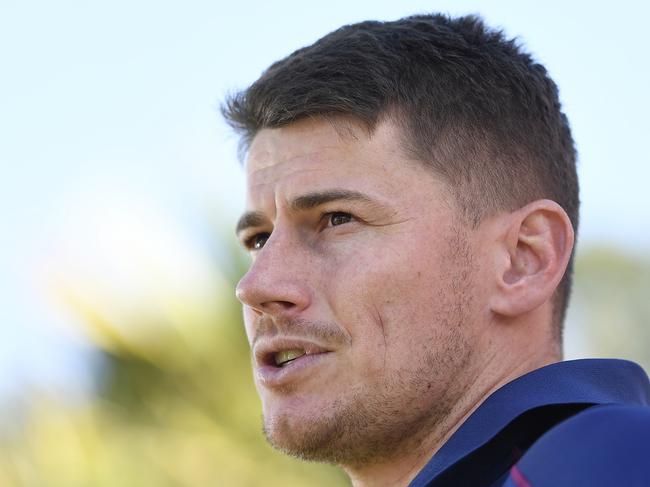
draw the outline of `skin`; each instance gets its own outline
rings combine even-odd
[[[571,225],[562,209],[550,200],[537,200],[517,210],[492,215],[475,228],[464,222],[447,185],[422,163],[408,159],[400,146],[400,130],[389,121],[381,122],[371,135],[352,121],[312,119],[257,133],[247,159],[247,212],[238,225],[240,239],[252,254],[252,265],[237,287],[237,296],[243,302],[246,332],[253,351],[254,378],[262,402],[265,432],[272,445],[294,456],[342,465],[356,486],[406,485],[475,408],[499,386],[531,370],[562,358],[551,329],[553,293],[566,267],[574,240]],[[298,343],[314,352],[287,365],[280,379],[269,364],[268,349],[296,348]]]

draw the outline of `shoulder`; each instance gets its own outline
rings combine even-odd
[[[526,453],[512,469],[506,486],[529,487],[598,486],[650,486],[650,407],[622,405],[601,405],[591,407],[567,420],[560,423],[544,434]]]

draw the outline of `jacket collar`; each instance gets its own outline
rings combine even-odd
[[[631,361],[611,359],[585,359],[555,363],[530,372],[506,384],[493,393],[480,405],[432,458],[411,483],[409,487],[416,487],[425,485],[450,466],[471,453],[479,449],[516,418],[529,410],[548,405],[575,404],[615,404],[650,405],[650,384],[647,376],[641,367]]]

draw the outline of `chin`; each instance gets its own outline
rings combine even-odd
[[[405,438],[416,438],[421,428],[421,418],[398,418],[386,409],[386,402],[383,397],[376,397],[377,401],[369,400],[367,394],[354,393],[328,401],[324,399],[310,403],[303,401],[280,401],[266,405],[263,419],[264,423],[264,433],[269,443],[275,448],[289,455],[305,460],[329,463],[352,468],[369,464],[396,455]]]
[[[329,462],[331,454],[327,452],[327,445],[332,443],[332,439],[340,433],[340,428],[337,424],[337,418],[341,413],[341,405],[339,401],[316,394],[298,394],[294,391],[290,394],[277,393],[266,395],[263,399],[263,431],[269,443],[275,448],[292,456],[304,459]]]
[[[273,415],[264,415],[263,424],[264,433],[269,443],[275,448],[291,456],[306,460],[330,463],[341,463],[342,457],[340,449],[337,445],[344,434],[345,429],[341,422],[336,420],[336,415],[329,414],[323,411],[319,414],[314,414],[310,416],[282,413]]]

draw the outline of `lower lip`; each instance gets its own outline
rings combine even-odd
[[[313,377],[313,368],[322,364],[320,363],[329,356],[331,352],[320,353],[304,355],[292,361],[287,363],[282,367],[277,367],[270,365],[264,365],[257,368],[256,373],[260,384],[268,388],[280,387],[307,377]]]

